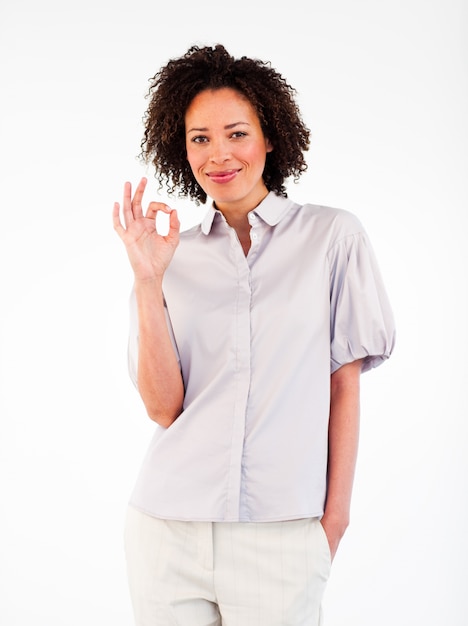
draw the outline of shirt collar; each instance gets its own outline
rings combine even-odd
[[[266,223],[270,226],[274,226],[279,223],[284,216],[294,204],[289,198],[275,194],[271,191],[264,199],[252,212],[262,219]],[[213,203],[201,223],[201,230],[207,236],[210,232],[215,218],[220,212],[215,208]]]

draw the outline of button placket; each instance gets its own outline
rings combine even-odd
[[[252,242],[257,242],[259,238],[258,230],[256,227],[258,222],[257,218],[255,214],[251,213],[248,217],[249,222],[251,226],[250,234],[250,238]]]
[[[250,269],[246,258],[241,247],[235,230],[227,226],[231,242],[232,261],[236,269],[237,277],[237,287],[234,304],[234,324],[232,340],[232,344],[234,363],[233,377],[231,382],[233,391],[233,417],[231,426],[229,472],[227,478],[225,510],[225,519],[231,521],[239,518],[242,472],[242,463],[245,434],[245,419],[250,383],[250,372],[251,356],[250,352],[251,340],[251,321],[250,317],[251,307]]]

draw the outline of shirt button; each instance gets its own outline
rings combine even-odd
[[[251,235],[251,239],[253,240],[257,240],[258,236],[256,233],[252,233]]]
[[[249,215],[249,220],[250,222],[254,222],[256,219],[256,215],[252,214]]]

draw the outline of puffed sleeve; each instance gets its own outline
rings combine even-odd
[[[137,306],[135,292],[133,289],[129,299],[129,331],[127,353],[129,376],[136,388],[138,388],[137,382],[138,366],[138,354],[139,334],[138,325]]]
[[[331,369],[332,373],[344,364],[363,358],[363,372],[379,365],[391,355],[395,340],[395,328],[393,314],[372,247],[367,235],[363,230],[343,237],[333,245],[328,254],[330,271],[331,335]]]
[[[129,303],[129,331],[127,353],[129,375],[131,380],[138,390],[138,361],[139,335],[138,322],[137,305],[135,292],[133,288],[130,296]],[[178,361],[180,361],[179,355],[174,335],[171,321],[166,306],[165,307],[165,313],[167,325],[172,344]]]

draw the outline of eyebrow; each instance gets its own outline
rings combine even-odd
[[[223,127],[225,130],[229,130],[239,125],[245,125],[249,126],[251,125],[247,122],[239,121],[227,125]],[[188,130],[187,129],[187,133],[194,132],[206,132],[209,130],[206,126],[202,128],[192,128]]]

